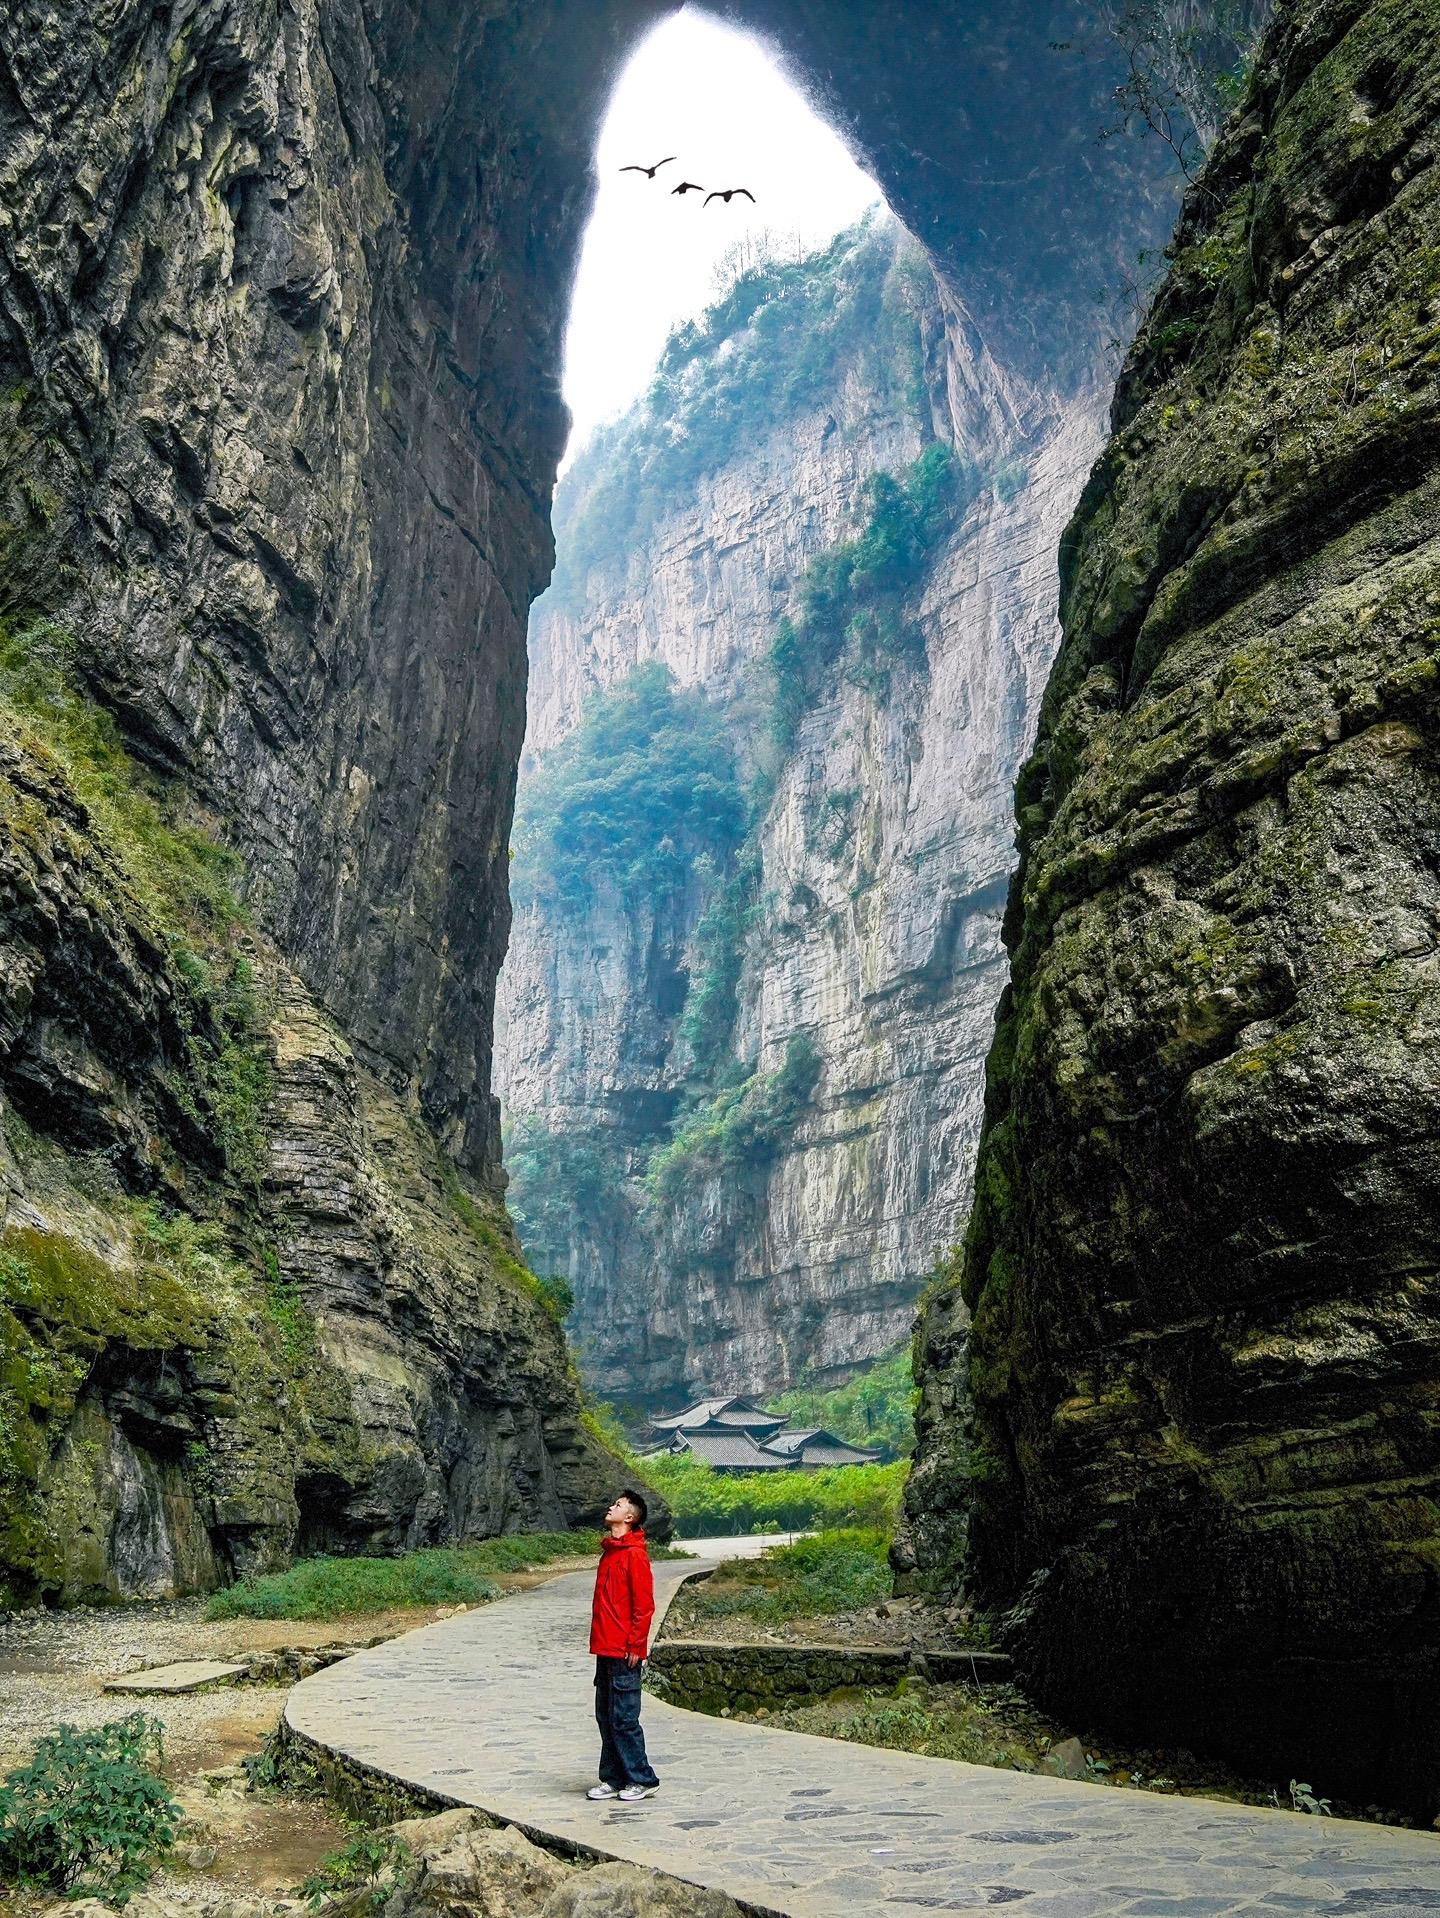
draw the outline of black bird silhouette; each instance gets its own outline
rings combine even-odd
[[[733,196],[742,195],[755,203],[755,196],[749,190],[742,187],[715,191],[708,194],[704,204],[708,205],[710,201],[716,198],[720,198],[728,205]]]
[[[703,186],[692,182],[684,181],[671,190],[672,197],[676,195],[682,196],[691,191],[704,191]]]
[[[677,156],[672,155],[665,158],[648,167],[641,165],[629,165],[622,167],[619,171],[638,171],[646,174],[647,178],[653,180],[660,167],[673,161]]]

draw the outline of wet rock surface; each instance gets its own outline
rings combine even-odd
[[[1433,1591],[1436,1532],[1435,1029],[1436,621],[1440,598],[1440,282],[1433,240],[1440,178],[1440,63],[1428,7],[1325,4],[1284,10],[1248,101],[1188,199],[1172,269],[1121,378],[1112,437],[1063,544],[1065,636],[1018,798],[1022,860],[1006,923],[1014,973],[997,1029],[963,1289],[976,1317],[968,1361],[937,1346],[955,1412],[924,1431],[911,1508],[919,1540],[940,1485],[957,1517],[921,1547],[932,1570],[955,1569],[971,1499],[969,1568],[990,1602],[1015,1608],[1013,1646],[1045,1702],[1198,1741],[1433,1814],[1440,1645]]]

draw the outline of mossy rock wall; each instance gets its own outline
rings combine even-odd
[[[1326,0],[1282,6],[1245,102],[1188,197],[1170,272],[1120,380],[1111,439],[1062,547],[1064,641],[1017,798],[1022,856],[1006,923],[1014,974],[998,1020],[963,1289],[975,1315],[967,1357],[935,1344],[956,1405],[927,1437],[912,1485],[913,1531],[930,1566],[951,1567],[968,1522],[968,1572],[985,1600],[1012,1613],[1017,1661],[1055,1710],[1228,1751],[1243,1762],[1433,1813],[1440,1790],[1440,1417],[1440,1280],[1440,877],[1440,13],[1432,0]],[[942,1537],[925,1532],[940,1451],[947,1483],[969,1488]]]
[[[232,869],[183,789],[143,774],[66,671],[56,635],[38,622],[0,635],[0,1604],[163,1596],[278,1566],[296,1551],[390,1550],[597,1519],[625,1470],[590,1433],[563,1335],[523,1266],[500,1202],[462,1178],[415,1110],[368,1070],[214,874]]]

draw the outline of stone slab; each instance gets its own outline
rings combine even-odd
[[[731,1895],[751,1910],[797,1918],[992,1918],[998,1904],[1031,1918],[1150,1918],[1183,1913],[1203,1918],[1334,1918],[1440,1912],[1440,1839],[1434,1835],[985,1768],[702,1716],[647,1697],[643,1717],[660,1792],[633,1806],[587,1802],[598,1754],[588,1633],[592,1576],[587,1570],[407,1634],[301,1682],[285,1705],[289,1730],[356,1767],[402,1781],[442,1804],[468,1805],[570,1854],[629,1862]],[[656,1564],[657,1622],[693,1564]],[[698,1548],[719,1557],[724,1542]]]
[[[168,1696],[190,1692],[212,1684],[231,1683],[248,1676],[249,1666],[208,1660],[177,1661],[160,1667],[123,1675],[107,1681],[103,1688],[107,1693]]]

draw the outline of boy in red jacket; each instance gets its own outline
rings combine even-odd
[[[596,1656],[596,1716],[601,1735],[600,1782],[586,1794],[592,1801],[616,1797],[628,1803],[643,1799],[657,1789],[659,1781],[647,1757],[640,1717],[642,1670],[654,1608],[653,1581],[642,1528],[649,1508],[639,1493],[628,1489],[620,1493],[605,1516],[607,1535],[602,1541],[593,1601],[590,1651]]]

